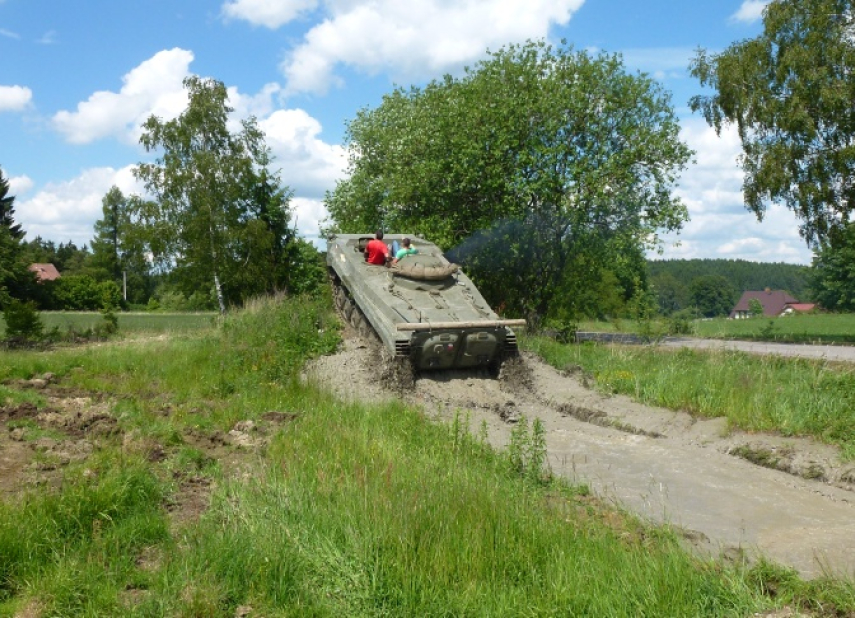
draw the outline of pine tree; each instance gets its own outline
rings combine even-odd
[[[3,174],[2,168],[0,168],[0,307],[5,306],[11,298],[21,298],[26,295],[27,289],[33,278],[27,269],[22,241],[25,233],[20,224],[16,224],[13,217],[14,213],[13,203],[15,198],[9,194],[9,183]]]

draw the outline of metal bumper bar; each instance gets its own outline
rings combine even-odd
[[[516,327],[525,327],[527,322],[523,319],[508,319],[506,320],[492,320],[457,322],[435,322],[431,323],[427,322],[413,323],[397,323],[395,328],[399,331],[425,331],[443,329],[470,328]]]

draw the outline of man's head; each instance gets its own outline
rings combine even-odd
[[[383,232],[382,230],[378,230],[375,235],[375,238],[379,240],[382,240],[384,236]]]
[[[402,244],[404,248],[409,248],[411,243],[410,239],[405,237],[402,241]]]

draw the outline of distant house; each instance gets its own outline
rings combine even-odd
[[[750,305],[752,300],[758,300],[763,309],[763,317],[777,317],[800,312],[808,312],[814,309],[816,305],[809,303],[801,303],[783,290],[772,290],[768,288],[762,291],[745,291],[730,314],[730,318],[739,319],[751,317]]]
[[[27,269],[34,272],[39,282],[52,281],[61,277],[61,275],[53,264],[49,263],[33,263]]]

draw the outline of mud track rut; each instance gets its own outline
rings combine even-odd
[[[549,465],[554,473],[588,485],[597,495],[654,522],[670,524],[680,530],[692,546],[709,553],[750,559],[760,555],[794,568],[807,579],[824,575],[855,579],[855,465],[841,464],[836,449],[808,440],[728,432],[723,419],[697,421],[686,414],[642,405],[621,396],[607,397],[586,387],[584,377],[558,372],[532,355],[523,355],[524,368],[498,380],[489,376],[449,372],[420,376],[410,388],[390,390],[376,364],[381,352],[370,338],[361,338],[349,328],[339,353],[319,359],[307,369],[307,376],[345,398],[375,402],[382,399],[401,398],[424,409],[427,415],[438,420],[448,420],[458,411],[469,418],[473,432],[486,424],[489,442],[500,449],[506,446],[515,421],[524,416],[530,420],[540,418],[545,428]],[[745,457],[776,467],[772,469],[747,461]]]

